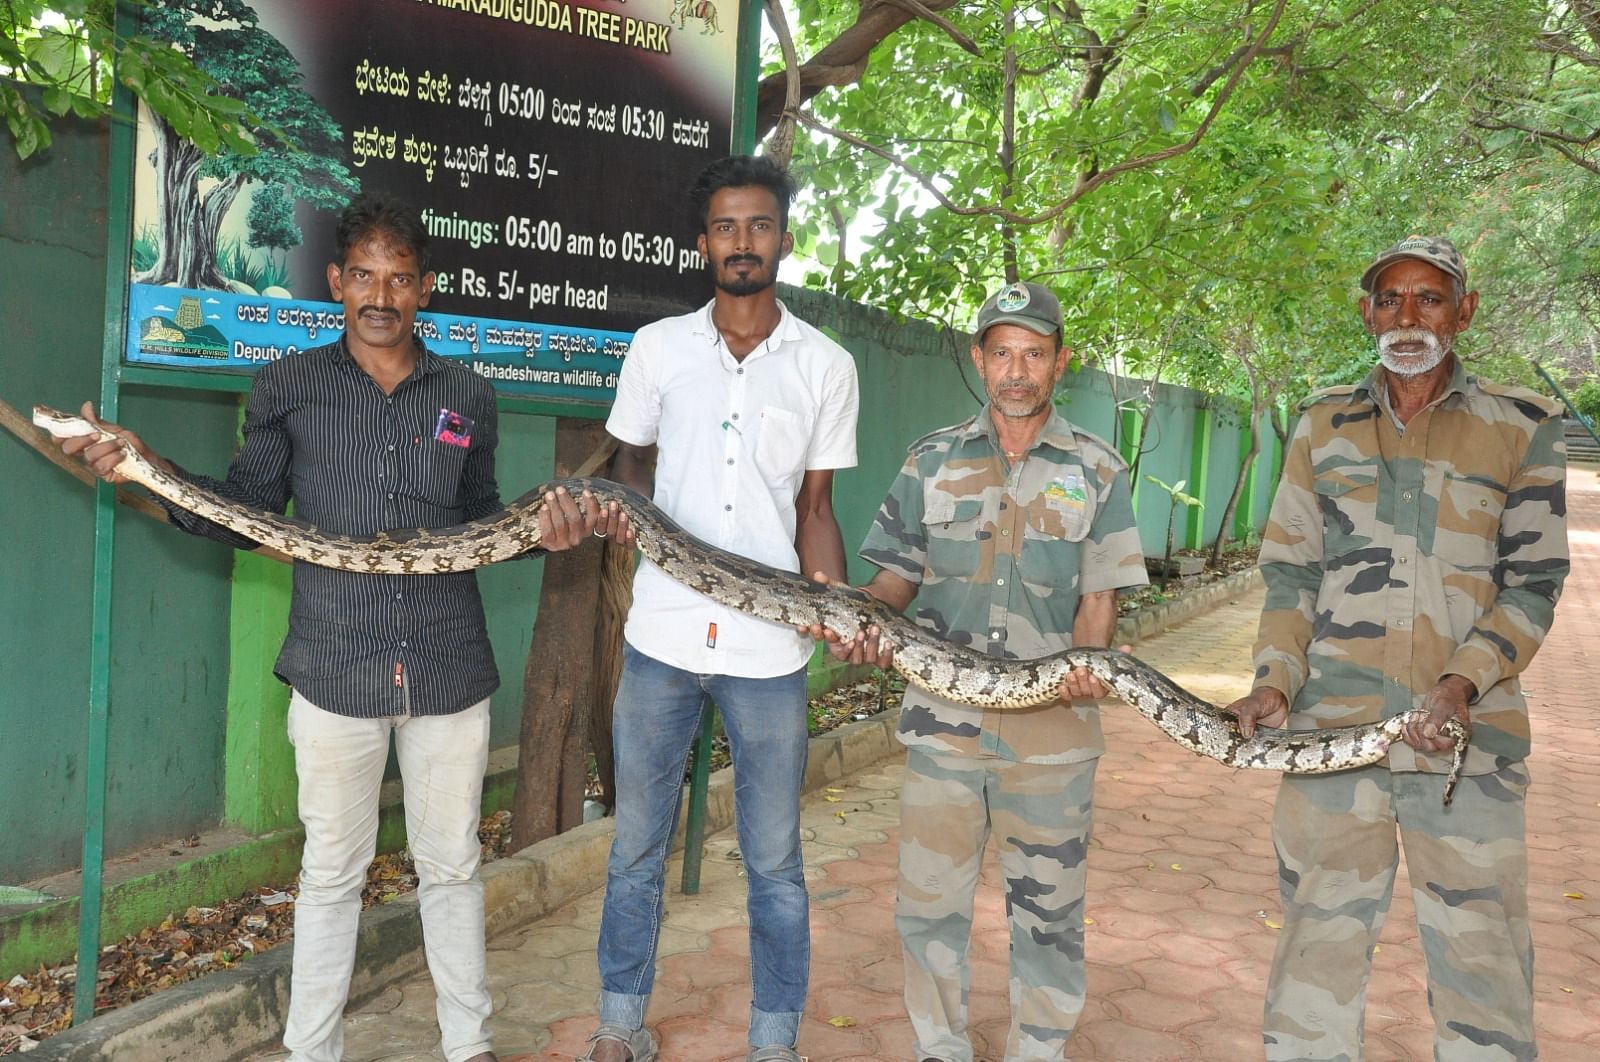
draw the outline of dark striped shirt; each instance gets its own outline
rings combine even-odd
[[[497,411],[492,386],[467,368],[425,350],[412,374],[387,396],[350,356],[341,340],[285,357],[260,369],[247,399],[241,446],[223,481],[179,470],[185,478],[252,507],[283,513],[292,499],[296,517],[333,533],[367,535],[393,528],[438,528],[483,516],[501,509],[493,466],[497,435]],[[288,635],[273,671],[313,703],[330,712],[353,717],[451,714],[491,694],[499,685],[475,574],[383,575],[345,572],[296,562]],[[256,543],[168,504],[171,520],[182,529],[244,549]],[[464,448],[435,438],[442,409],[471,419],[470,446]]]

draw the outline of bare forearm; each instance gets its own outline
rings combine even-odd
[[[615,481],[636,491],[647,498],[653,498],[656,451],[655,446],[638,446],[620,442],[612,464],[611,476]]]
[[[1105,647],[1110,645],[1115,632],[1117,618],[1115,590],[1108,590],[1086,594],[1081,597],[1074,621],[1073,642],[1074,646],[1095,647]]]
[[[861,587],[863,591],[879,600],[896,612],[904,612],[916,595],[917,586],[904,578],[886,570],[880,570],[870,582]]]
[[[832,470],[812,470],[805,473],[796,501],[796,535],[795,544],[801,572],[809,577],[821,572],[832,582],[845,582],[847,578],[843,539],[831,504]]]

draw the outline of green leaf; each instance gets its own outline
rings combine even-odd
[[[7,115],[7,124],[13,138],[15,150],[20,158],[25,160],[37,152],[47,148],[51,141],[51,136],[44,122],[30,111],[20,114],[14,112]]]
[[[209,114],[205,110],[196,109],[189,113],[190,123],[187,136],[200,151],[207,154],[215,154],[220,148],[222,139]]]
[[[80,76],[87,65],[87,57],[82,53],[80,40],[55,30],[46,30],[38,37],[29,41],[25,48],[28,59],[37,66],[46,78],[57,81],[66,82]]]
[[[61,88],[53,86],[44,90],[41,96],[42,105],[52,114],[59,117],[74,109],[75,94]]]
[[[230,96],[215,94],[207,94],[199,102],[214,115],[235,116],[241,116],[247,113],[248,109],[244,101]]]

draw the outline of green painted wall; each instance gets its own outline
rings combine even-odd
[[[0,849],[0,883],[78,863],[82,807],[80,774],[86,713],[92,494],[7,436],[0,436],[0,468],[5,469],[0,534],[9,547],[0,552],[0,750],[0,809],[7,841]],[[225,586],[229,559],[225,550],[182,550],[169,532],[145,519],[121,521],[114,621],[122,633],[113,653],[107,832],[115,845],[186,834],[215,823],[220,809],[222,728],[219,695],[225,681],[224,628],[200,602]],[[20,164],[9,151],[0,152],[0,285],[8,320],[0,368],[0,397],[25,410],[36,401],[70,408],[98,393],[104,277],[106,139],[103,127],[61,121],[47,156]],[[225,436],[233,414],[230,401],[213,396],[184,397],[130,390],[124,411],[158,447]]]

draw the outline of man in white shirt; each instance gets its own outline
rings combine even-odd
[[[845,553],[831,502],[833,471],[856,464],[857,377],[850,354],[787,311],[774,290],[779,262],[792,246],[786,220],[793,187],[786,173],[766,159],[736,155],[708,166],[689,193],[693,222],[715,286],[714,300],[697,311],[650,324],[637,333],[623,366],[607,430],[620,441],[613,476],[646,495],[689,532],[722,549],[787,570],[845,578]],[[736,773],[735,804],[740,851],[747,874],[753,996],[747,1062],[792,1062],[809,976],[809,909],[801,859],[799,804],[807,748],[806,675],[811,641],[790,627],[749,617],[689,590],[644,559],[639,568],[625,634],[625,664],[612,718],[618,802],[598,954],[602,985],[599,1025],[581,1059],[599,1062],[651,1062],[658,1050],[645,1024],[663,908],[665,862],[681,799],[686,764],[708,696],[722,713]],[[614,511],[593,529],[631,544],[631,533]]]

